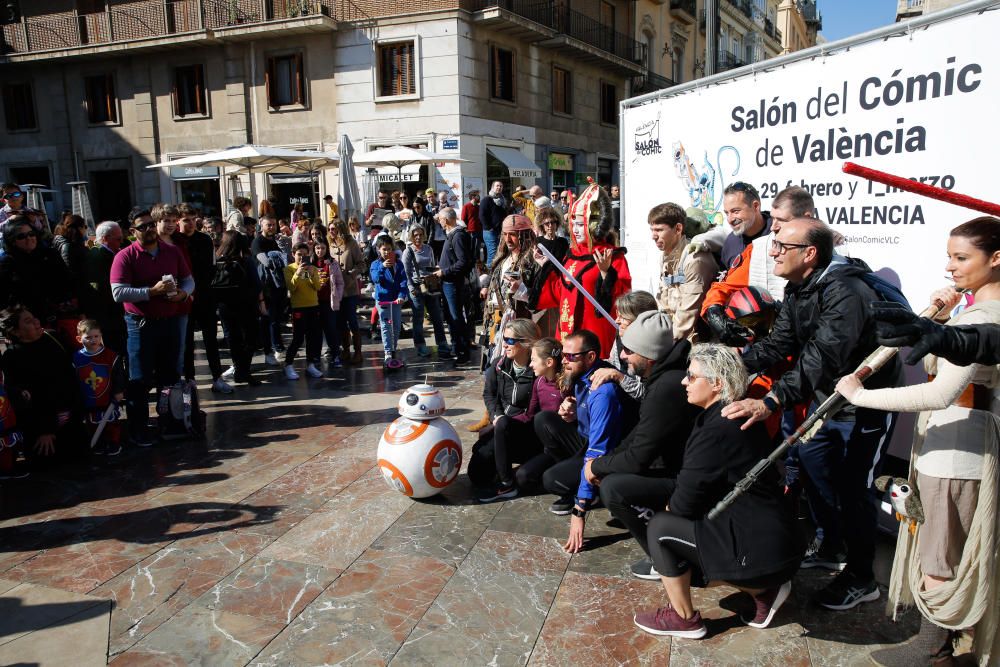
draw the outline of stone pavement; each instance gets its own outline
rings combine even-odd
[[[796,578],[793,596],[767,631],[744,627],[736,614],[746,600],[725,586],[697,592],[696,602],[708,620],[710,636],[702,641],[659,639],[636,630],[631,621],[635,609],[661,605],[666,600],[660,584],[629,578],[626,566],[642,554],[625,531],[607,526],[608,512],[598,509],[587,523],[587,550],[571,557],[561,551],[569,520],[547,513],[548,496],[525,497],[497,504],[475,505],[465,475],[438,497],[415,502],[390,489],[374,466],[378,438],[392,419],[401,388],[425,378],[442,389],[467,453],[474,440],[464,427],[482,415],[480,375],[431,362],[415,362],[401,374],[385,377],[370,348],[366,367],[340,372],[335,379],[286,381],[274,370],[262,387],[223,397],[201,392],[210,414],[207,440],[135,450],[80,470],[4,483],[0,492],[0,664],[81,665],[385,665],[861,665],[873,645],[903,640],[917,629],[914,613],[895,625],[884,618],[882,602],[838,614],[809,606],[807,599],[830,575],[808,570]],[[889,559],[886,543],[880,556],[880,577],[885,580]]]

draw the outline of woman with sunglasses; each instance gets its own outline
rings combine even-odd
[[[76,311],[76,293],[77,285],[59,254],[54,250],[40,246],[38,232],[24,216],[13,216],[3,225],[3,236],[6,253],[0,260],[0,309],[18,304],[28,309],[42,322],[42,326],[47,329],[55,329],[57,316],[63,313]]]
[[[801,562],[802,546],[794,518],[783,501],[778,474],[772,465],[754,485],[714,520],[707,519],[708,512],[771,450],[771,441],[762,422],[741,431],[741,421],[723,418],[722,407],[744,396],[749,378],[741,359],[733,349],[719,344],[701,344],[693,346],[684,383],[689,403],[703,408],[685,445],[682,466],[666,510],[656,513],[648,524],[648,547],[669,601],[666,607],[634,614],[635,625],[650,634],[700,639],[708,632],[692,600],[691,585],[704,586],[721,581],[753,596],[755,615],[742,621],[755,628],[766,628],[791,592],[791,581]]]
[[[483,430],[473,448],[468,467],[468,474],[481,503],[517,496],[510,464],[527,461],[538,453],[538,442],[527,414],[531,399],[535,376],[530,365],[533,344],[539,337],[538,327],[529,319],[518,318],[508,322],[502,332],[502,357],[498,362],[490,364],[485,373],[483,396],[493,429]]]

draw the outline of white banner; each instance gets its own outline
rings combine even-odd
[[[916,309],[925,305],[932,290],[945,285],[946,239],[951,228],[982,214],[842,174],[842,164],[848,161],[989,200],[1000,200],[993,161],[1000,144],[995,118],[1000,104],[1000,57],[989,46],[1000,28],[1000,12],[988,11],[937,23],[905,35],[877,41],[686,92],[624,110],[623,233],[636,289],[655,290],[659,260],[645,221],[650,208],[666,201],[701,207],[721,221],[722,191],[734,181],[747,181],[760,191],[764,211],[778,192],[789,185],[800,185],[813,192],[819,217],[848,239],[842,253],[864,259],[872,268],[900,285]]]

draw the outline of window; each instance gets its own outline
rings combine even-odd
[[[189,116],[206,116],[208,112],[207,107],[207,99],[204,81],[204,69],[202,65],[193,65],[174,68],[174,82],[172,92],[174,115],[181,118]]]
[[[491,50],[490,68],[491,76],[491,98],[515,102],[515,60],[513,51],[494,46]]]
[[[112,74],[103,74],[105,75],[89,76],[84,79],[88,119],[91,124],[118,123],[118,104],[115,92],[114,79]]]
[[[615,15],[615,6],[609,2],[602,0],[600,7],[601,23],[614,31],[616,26]]]
[[[30,83],[5,83],[2,88],[3,105],[7,131],[13,131],[33,130],[37,128],[32,92]]]
[[[553,112],[567,115],[572,113],[572,97],[571,72],[565,69],[558,67],[553,67]]]
[[[378,55],[378,96],[383,97],[417,95],[416,78],[416,57],[414,40],[387,44],[381,44],[377,47]]]
[[[677,46],[674,50],[674,55],[672,63],[672,77],[675,82],[680,83],[684,81],[684,50]]]
[[[601,104],[600,111],[601,115],[600,119],[602,123],[613,125],[618,125],[618,101],[616,87],[614,84],[601,82]]]
[[[302,52],[298,53],[268,57],[265,75],[265,87],[269,107],[276,110],[292,105],[305,106],[306,102],[305,89],[305,82]]]

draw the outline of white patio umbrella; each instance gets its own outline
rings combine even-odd
[[[338,147],[338,152],[340,156],[340,164],[338,190],[338,208],[341,219],[349,220],[352,215],[357,217],[361,225],[362,232],[367,236],[367,231],[362,209],[363,203],[360,198],[353,161],[354,148],[348,136],[343,134]]]
[[[438,163],[461,163],[469,161],[454,156],[438,154],[423,150],[402,146],[392,146],[354,155],[354,167],[393,167],[397,169],[399,181],[402,182],[401,170],[404,166],[417,165],[430,165]]]
[[[146,168],[158,168],[180,166],[213,166],[222,168],[233,167],[247,170],[250,174],[250,196],[252,204],[256,198],[253,175],[254,171],[266,173],[282,167],[300,171],[315,171],[321,168],[337,164],[338,160],[335,154],[279,148],[247,144],[240,146],[228,148],[224,150],[181,158],[151,165]]]

